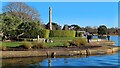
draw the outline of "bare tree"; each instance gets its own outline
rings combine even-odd
[[[38,12],[33,8],[22,2],[10,2],[8,5],[4,6],[3,11],[9,13],[7,14],[11,14],[18,17],[22,19],[22,21],[26,22],[27,21],[39,21],[39,16],[40,16]]]

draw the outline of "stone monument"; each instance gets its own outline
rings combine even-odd
[[[49,29],[52,30],[52,9],[53,8],[49,7]]]

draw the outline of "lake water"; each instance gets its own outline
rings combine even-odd
[[[115,46],[120,46],[120,36],[110,36],[110,40],[116,42]],[[99,38],[97,36],[93,36],[93,38]]]
[[[120,46],[120,36],[111,36],[111,40],[115,42],[117,43],[114,45],[119,46]]]
[[[16,66],[18,66],[17,68],[21,66],[27,66],[26,68],[29,66],[31,66],[36,68],[40,68],[44,67],[43,68],[45,67],[50,68],[55,66],[71,66],[72,68],[74,67],[78,67],[76,66],[83,68],[90,68],[88,67],[94,68],[90,66],[94,66],[95,68],[101,66],[109,66],[108,68],[110,68],[111,65],[112,66],[118,66],[119,64],[119,59],[120,61],[119,57],[118,59],[120,52],[116,54],[107,55],[103,55],[89,56],[80,56],[66,57],[62,57],[50,58],[40,57],[24,58],[17,58],[9,59],[5,59],[1,60],[3,61],[2,65],[3,63],[3,68],[7,68],[9,66],[14,66],[16,68]],[[120,41],[118,40],[120,40],[120,36],[111,36],[111,40],[116,42],[116,46],[120,45]],[[55,67],[57,68],[59,67]],[[115,67],[117,68],[119,67]],[[114,67],[111,67],[112,68]]]

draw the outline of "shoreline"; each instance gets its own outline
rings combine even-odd
[[[59,49],[57,50],[52,49],[50,50],[45,49],[47,50],[32,51],[2,51],[2,58],[1,56],[2,59],[11,58],[15,58],[30,57],[47,57],[62,56],[68,56],[83,55],[102,55],[115,53],[120,51],[120,47],[116,46],[108,46],[104,47],[105,46],[101,47],[88,49],[86,49],[80,50],[82,49],[76,50],[70,50],[70,49],[62,51],[62,50]]]
[[[120,35],[111,35],[113,34],[109,35],[110,36],[120,36]],[[95,35],[93,36],[97,36],[99,35]],[[106,35],[105,34],[105,36],[106,36]]]
[[[120,46],[115,46],[111,44],[115,44],[115,42],[104,40],[100,40],[102,41],[96,41],[98,42],[94,41],[85,46],[79,47],[72,47],[66,48],[67,47],[62,48],[64,47],[59,48],[61,47],[56,48],[58,47],[46,49],[34,49],[22,51],[23,50],[17,51],[1,51],[2,53],[2,57],[1,55],[2,60],[4,58],[15,58],[30,57],[47,57],[62,56],[68,56],[83,55],[102,55],[115,53],[120,51]]]

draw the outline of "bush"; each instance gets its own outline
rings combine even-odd
[[[82,33],[81,32],[77,32],[76,30],[76,37],[82,37]]]
[[[69,43],[72,45],[81,46],[82,45],[86,45],[87,43],[86,39],[84,38],[77,38],[79,39],[75,39]]]
[[[4,51],[7,50],[7,46],[2,46],[2,50]]]
[[[64,45],[64,47],[68,48],[70,44],[69,42],[65,41],[63,45]]]
[[[2,46],[0,46],[0,50],[4,51],[7,50],[7,46],[6,45],[2,43]]]
[[[2,49],[2,45],[0,45],[0,52]]]
[[[50,37],[75,37],[76,32],[73,30],[54,30],[50,31]]]
[[[31,44],[33,43],[26,41],[24,41],[20,43],[26,48],[29,49],[31,49],[33,45]]]
[[[47,45],[46,47],[45,43],[38,41],[34,41],[33,43],[33,47],[36,48],[47,48]]]

